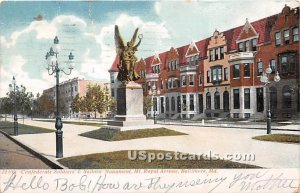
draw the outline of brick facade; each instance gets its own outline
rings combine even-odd
[[[265,114],[268,104],[266,99],[271,96],[271,109],[273,117],[286,118],[299,116],[299,89],[300,85],[299,74],[299,8],[292,8],[285,6],[281,13],[252,22],[246,21],[244,25],[223,32],[215,31],[211,37],[176,48],[172,48],[168,51],[148,57],[137,62],[136,69],[141,77],[137,82],[143,85],[145,96],[151,96],[155,103],[148,115],[153,116],[155,111],[156,115],[161,115],[171,118],[192,118],[199,115],[206,116],[225,117],[229,115],[235,118],[248,118]],[[272,81],[277,71],[282,80],[278,82],[270,81],[270,91],[261,83],[260,78],[270,64],[273,72],[268,76]],[[116,76],[117,70],[110,70],[111,76]],[[113,63],[112,69],[116,66],[116,62]]]

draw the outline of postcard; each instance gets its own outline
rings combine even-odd
[[[242,1],[234,0],[131,1],[12,1],[0,0],[0,193],[27,193],[68,192],[85,193],[108,192],[221,193],[251,192],[256,193],[300,193],[299,159],[300,127],[299,5],[297,0]]]

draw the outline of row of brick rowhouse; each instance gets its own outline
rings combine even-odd
[[[244,25],[223,32],[215,31],[211,37],[176,48],[172,48],[168,51],[137,61],[136,70],[142,77],[137,82],[143,85],[145,95],[149,95],[153,100],[153,106],[147,114],[162,116],[169,118],[185,118],[189,119],[203,116],[212,117],[225,117],[229,115],[234,118],[262,117],[265,113],[268,106],[267,97],[270,96],[270,101],[272,116],[279,118],[294,118],[299,117],[299,89],[300,85],[299,74],[299,8],[292,8],[285,6],[281,13],[250,23],[247,19]],[[272,81],[277,71],[282,79],[278,82],[271,81],[269,96],[264,85],[260,82],[260,78],[270,64],[272,71],[269,77]],[[110,70],[112,95],[116,98],[116,90],[119,83],[116,79],[119,60],[117,56]]]

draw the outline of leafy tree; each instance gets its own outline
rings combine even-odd
[[[54,112],[55,110],[55,102],[52,97],[45,93],[43,93],[37,100],[37,112],[44,116],[48,116]]]
[[[153,105],[153,101],[152,101],[151,97],[148,96],[144,96],[143,101],[143,106],[144,114],[147,114],[147,111],[149,111]]]
[[[10,101],[10,105],[11,105],[13,109],[13,105],[15,102],[17,112],[22,112],[20,113],[29,115],[31,112],[31,106],[33,98],[33,94],[31,92],[27,92],[25,86],[21,85],[21,87],[16,86],[16,90],[11,92],[7,93],[7,95]],[[7,105],[9,105],[8,102]]]
[[[99,85],[88,85],[88,90],[86,94],[82,99],[80,105],[83,111],[90,112],[94,112],[95,114],[95,119],[96,117],[96,112],[100,113],[101,114],[107,111],[111,104],[111,102],[112,98],[109,96],[107,88],[104,88]]]
[[[82,100],[80,96],[79,95],[78,93],[74,98],[71,105],[72,107],[72,111],[76,112],[77,113],[81,110],[82,110],[81,104],[81,100]]]

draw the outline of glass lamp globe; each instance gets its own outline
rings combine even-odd
[[[9,84],[9,91],[12,92],[13,90],[13,88],[12,84]]]
[[[280,77],[278,71],[277,71],[275,76],[274,79],[275,82],[279,82],[280,81]]]
[[[159,91],[158,89],[157,94],[160,95],[160,90]]]
[[[149,95],[152,95],[152,91],[150,90],[148,91]]]
[[[272,68],[271,70],[270,64],[266,69],[266,73],[268,74],[272,73]]]

